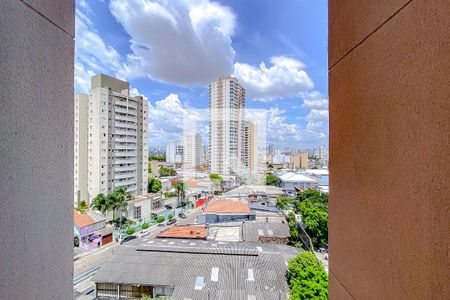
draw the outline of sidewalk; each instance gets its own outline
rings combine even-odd
[[[112,242],[104,246],[102,246],[94,250],[90,251],[85,251],[77,255],[74,255],[74,261],[76,261],[80,259],[88,256],[92,254],[101,252],[110,248],[116,245],[118,245],[118,243],[114,241],[112,241]]]

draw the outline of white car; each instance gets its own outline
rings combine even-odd
[[[148,229],[144,229],[146,230],[142,230],[137,233],[137,237],[141,238],[147,236],[150,232],[150,230]]]

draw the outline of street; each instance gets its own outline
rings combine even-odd
[[[109,256],[120,244],[116,242],[114,242],[105,246],[84,254],[84,255],[74,262],[74,299],[93,299],[93,296],[85,294],[93,291],[94,285],[91,280],[96,271],[101,265],[101,264],[107,260]],[[155,225],[149,228],[150,233],[142,239],[146,239],[155,237],[163,230],[176,225],[192,224],[195,223],[197,217],[200,213],[202,209],[195,209],[188,213],[186,219],[177,218],[177,223],[169,226],[159,226]],[[141,238],[137,238],[126,243],[126,245],[139,245]]]

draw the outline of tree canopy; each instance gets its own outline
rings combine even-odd
[[[309,189],[297,195],[296,210],[301,214],[303,223],[305,226],[306,231],[311,237],[316,245],[328,243],[328,194],[319,192],[315,190]]]
[[[153,177],[148,179],[148,192],[151,193],[155,193],[159,192],[162,188],[162,184],[160,180],[157,178],[156,178]]]
[[[163,155],[149,155],[148,159],[151,160],[155,160],[160,161],[162,162],[166,160],[166,157]]]
[[[159,172],[161,177],[174,176],[176,175],[176,171],[174,169],[164,166],[160,166],[159,168]]]
[[[290,260],[287,273],[288,284],[291,292],[291,299],[294,300],[317,299],[328,299],[328,277],[322,265],[317,260],[312,252],[306,251],[298,254],[296,258]]]
[[[280,186],[281,182],[279,178],[279,177],[276,176],[272,174],[270,174],[266,176],[266,185],[276,186]]]

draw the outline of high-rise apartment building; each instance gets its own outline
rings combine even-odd
[[[183,163],[184,157],[184,146],[182,145],[176,145],[175,148],[175,163],[179,163],[179,164]]]
[[[244,123],[244,152],[243,159],[244,165],[250,172],[257,169],[257,144],[256,139],[255,124],[246,120]]]
[[[176,161],[176,144],[174,143],[168,143],[166,146],[166,162],[171,163],[175,163]]]
[[[194,168],[200,164],[200,154],[202,145],[201,140],[201,138],[200,134],[196,133],[188,133],[183,135],[183,146],[184,154],[183,163],[185,167],[190,168]]]
[[[245,148],[243,143],[244,137],[245,97],[245,89],[241,86],[236,78],[230,76],[221,77],[216,81],[211,82],[209,86],[210,98],[209,104],[210,108],[209,137],[210,153],[209,157],[210,161],[210,171],[213,173],[226,174],[237,172],[243,164],[243,156]]]
[[[314,148],[313,153],[314,156],[320,160],[320,162],[326,165],[328,165],[329,154],[328,149],[327,147],[319,146],[321,147]]]
[[[306,169],[310,166],[308,166],[309,162],[308,157],[308,153],[306,152],[301,152],[303,153],[296,154],[290,157],[293,170],[294,169]]]
[[[87,126],[87,143],[82,143],[79,137],[79,147],[75,146],[75,156],[79,153],[75,160],[75,165],[78,165],[78,171],[74,175],[79,191],[87,190],[88,201],[100,193],[108,194],[118,187],[125,186],[130,193],[138,195],[146,192],[148,179],[147,168],[148,162],[147,121],[148,102],[142,97],[131,97],[129,93],[130,83],[102,74],[91,77],[91,89],[89,93],[87,123],[80,117],[82,111],[79,107],[78,123],[75,124],[75,132],[81,133],[83,126]],[[82,187],[81,171],[87,166],[87,188],[84,182]],[[87,144],[87,160],[83,158],[81,147],[85,148]],[[75,102],[80,106],[80,99],[86,99],[77,95]]]
[[[87,188],[88,176],[88,123],[88,110],[89,96],[86,94],[75,95],[74,108],[74,185],[74,207],[77,207],[80,202],[85,201],[88,205],[88,192]]]
[[[207,166],[209,161],[209,146],[205,145],[202,145],[200,151],[200,164],[204,166]]]

